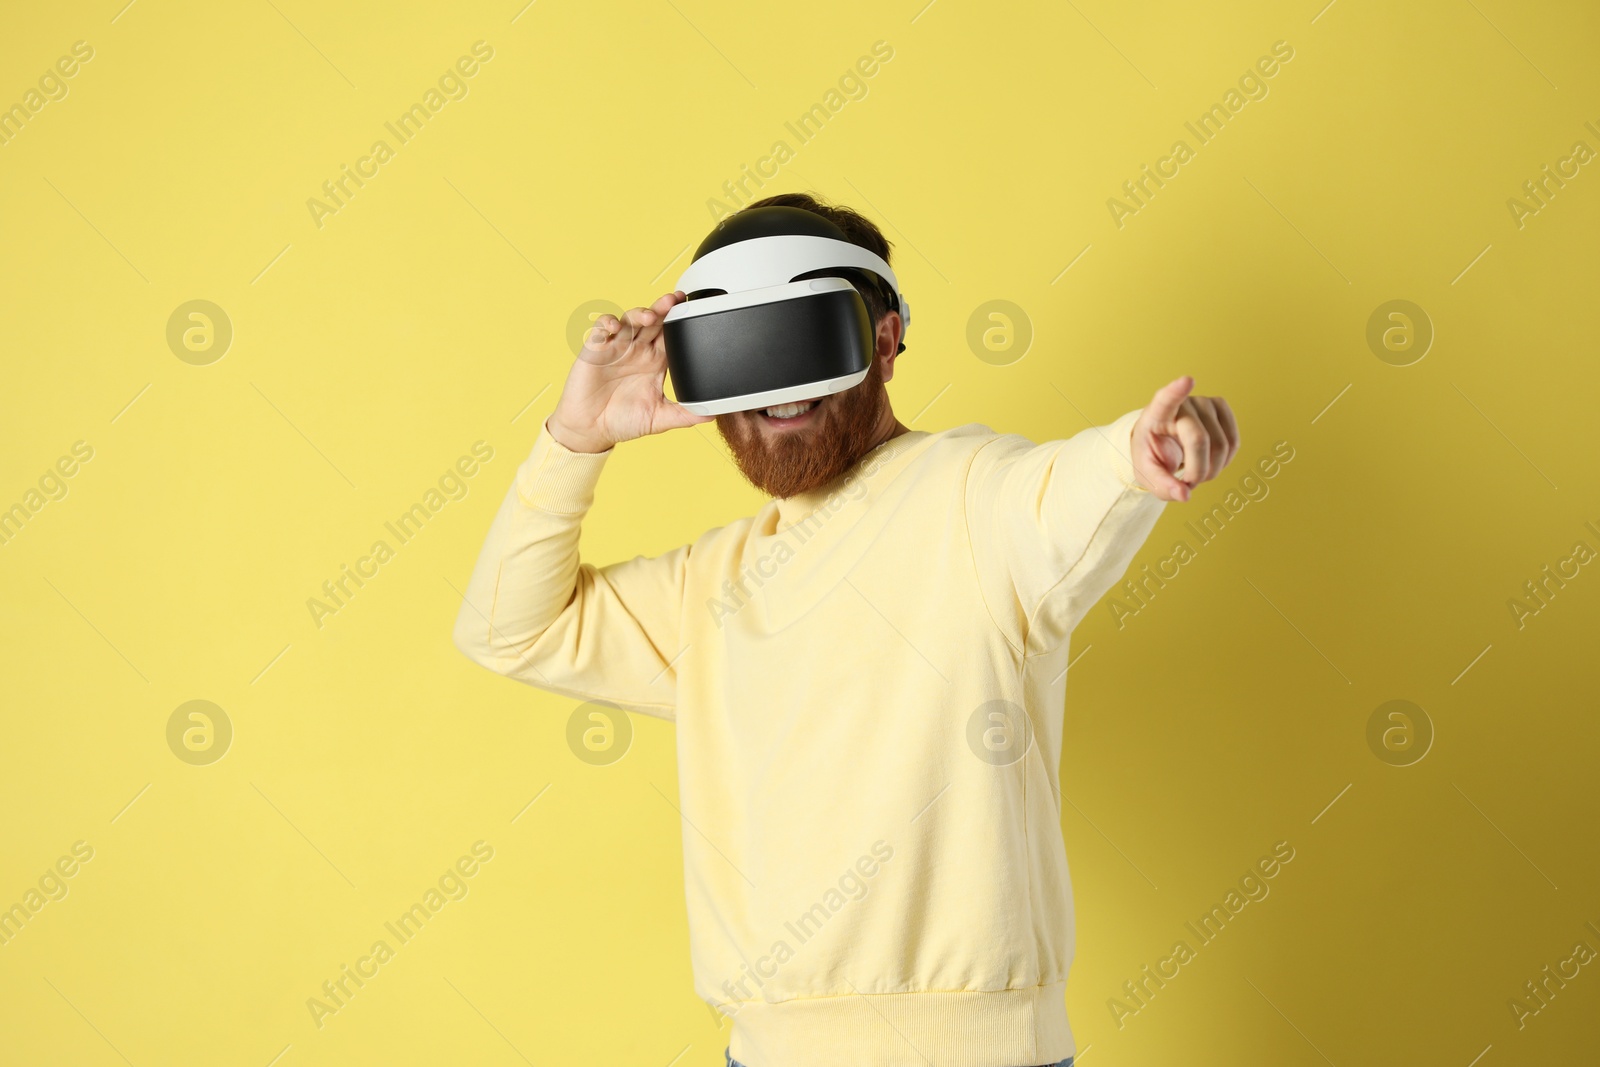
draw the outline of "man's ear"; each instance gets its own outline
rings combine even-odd
[[[875,342],[875,358],[881,361],[882,381],[888,382],[893,376],[902,328],[902,321],[898,311],[889,311],[878,321]]]

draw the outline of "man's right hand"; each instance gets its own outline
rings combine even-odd
[[[663,386],[667,370],[662,321],[671,307],[687,298],[681,290],[663,295],[649,308],[637,307],[625,312],[621,320],[609,314],[600,315],[589,332],[564,385],[561,397],[545,424],[555,441],[572,451],[596,453],[605,451],[617,443],[675,428],[714,420],[716,416],[695,414],[665,396]]]

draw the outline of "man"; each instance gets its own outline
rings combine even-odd
[[[685,293],[598,320],[494,519],[454,627],[455,644],[476,662],[519,681],[580,700],[605,702],[675,723],[695,992],[734,1020],[726,1059],[738,1067],[1015,1067],[1069,1062],[1075,1051],[1063,995],[1075,944],[1071,886],[1060,825],[1059,772],[1069,633],[1126,568],[1169,500],[1182,501],[1229,463],[1240,445],[1234,416],[1223,399],[1191,396],[1187,375],[1160,389],[1147,407],[1044,445],[973,423],[937,431],[910,430],[895,417],[888,395],[904,323],[869,277],[860,279],[875,338],[875,357],[863,382],[808,405],[699,417],[664,397],[663,316]],[[615,444],[714,419],[746,479],[773,498],[757,512],[667,553],[599,566],[578,560],[579,529]],[[748,205],[788,204],[819,212],[887,261],[890,246],[866,218],[800,193]]]

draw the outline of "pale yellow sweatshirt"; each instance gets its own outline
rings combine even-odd
[[[1165,503],[1135,483],[1128,451],[1137,409],[1106,425],[1041,444],[976,423],[891,437],[830,486],[781,500],[659,556],[600,565],[579,561],[579,531],[608,455],[570,452],[542,427],[493,521],[454,628],[455,644],[474,661],[513,679],[578,700],[602,700],[676,723],[687,903],[695,992],[732,1018],[731,1056],[752,1067],[1023,1067],[1076,1054],[1063,997],[1075,944],[1072,889],[1061,829],[1059,773],[1070,630],[1123,574]]]

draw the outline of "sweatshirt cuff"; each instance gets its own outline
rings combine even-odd
[[[525,506],[559,514],[582,514],[593,505],[594,490],[606,461],[615,449],[595,453],[577,452],[564,447],[551,433],[543,420],[530,454],[517,470],[516,481],[519,498]]]
[[[1144,409],[1140,408],[1126,413],[1110,423],[1101,439],[1102,451],[1116,476],[1127,487],[1138,493],[1149,494],[1149,490],[1137,482],[1131,458],[1131,433]]]

